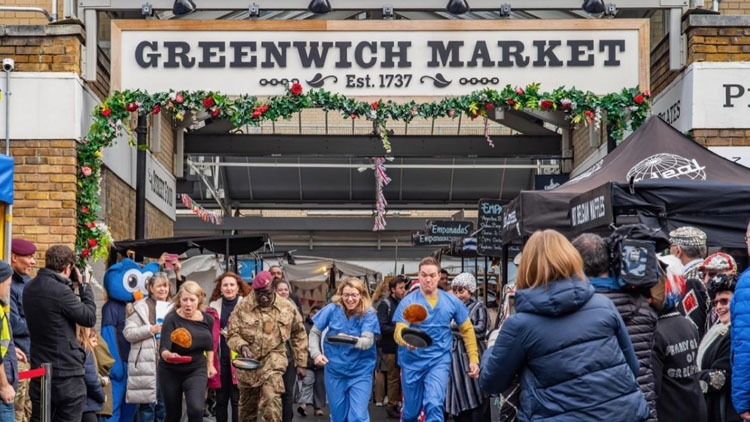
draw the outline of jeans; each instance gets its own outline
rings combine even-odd
[[[14,403],[7,403],[0,401],[0,422],[14,422],[15,418],[15,407]]]
[[[157,388],[157,403],[145,403],[140,405],[139,410],[139,422],[162,422],[165,420],[166,412],[163,398],[161,392],[159,388]]]

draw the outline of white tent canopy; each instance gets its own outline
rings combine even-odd
[[[337,260],[327,259],[317,259],[293,265],[289,264],[283,266],[285,278],[290,281],[300,283],[318,283],[328,280],[331,270],[335,268],[336,272],[336,279],[339,280],[344,277],[356,277],[369,282],[379,281],[382,277],[380,273],[374,270],[361,266]],[[299,260],[304,260],[307,258],[299,257],[294,257]]]

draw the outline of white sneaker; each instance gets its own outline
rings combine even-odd
[[[378,407],[383,407],[383,402],[376,402],[375,406]]]

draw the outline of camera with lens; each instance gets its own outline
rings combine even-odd
[[[10,58],[6,58],[2,60],[3,71],[9,72],[14,70],[15,64],[14,60]]]

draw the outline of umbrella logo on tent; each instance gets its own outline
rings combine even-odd
[[[626,179],[638,182],[645,179],[677,179],[706,180],[705,166],[701,166],[696,159],[688,159],[675,154],[665,153],[659,153],[651,156],[641,161],[630,169],[627,174]]]

